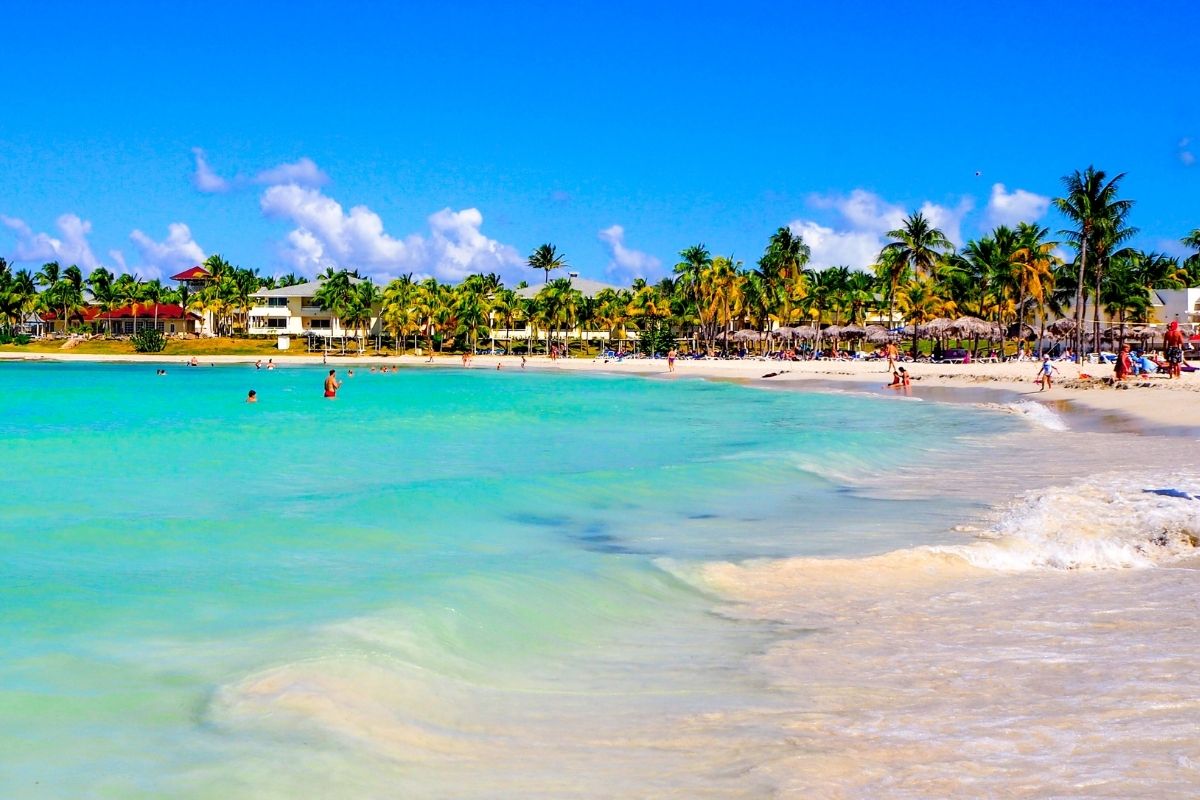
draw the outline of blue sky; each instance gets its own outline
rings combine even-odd
[[[668,273],[680,249],[697,242],[752,263],[775,227],[791,224],[811,241],[817,263],[864,264],[898,214],[922,207],[961,243],[998,221],[1036,217],[1056,231],[1062,223],[1047,206],[1063,175],[1092,163],[1112,173],[1124,171],[1142,248],[1178,250],[1177,239],[1200,224],[1200,68],[1194,45],[1200,10],[1194,3],[1009,2],[989,9],[974,3],[533,3],[381,4],[349,1],[335,4],[7,3],[0,149],[0,254],[28,267],[49,259],[129,268],[146,277],[169,274],[214,252],[266,274],[354,265],[381,279],[408,271],[453,280],[478,269],[534,278],[521,262],[538,243],[554,242],[580,274],[617,281]]]

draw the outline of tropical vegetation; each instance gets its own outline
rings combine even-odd
[[[552,277],[568,268],[567,257],[551,242],[536,247],[526,262],[543,280],[535,294],[506,286],[497,274],[475,274],[454,285],[406,274],[380,287],[353,269],[327,269],[314,299],[364,346],[376,316],[388,340],[401,351],[421,347],[431,351],[492,346],[511,329],[528,330],[530,346],[545,351],[555,342],[579,347],[581,330],[602,331],[649,351],[659,351],[682,338],[711,353],[728,347],[734,333],[801,328],[815,347],[838,345],[842,329],[877,324],[890,336],[911,335],[912,345],[939,322],[967,318],[1009,340],[1039,338],[1054,319],[1077,348],[1102,338],[1101,315],[1122,326],[1152,320],[1151,290],[1200,285],[1200,227],[1179,240],[1192,254],[1179,258],[1130,246],[1137,230],[1128,223],[1134,202],[1120,195],[1123,173],[1112,176],[1091,166],[1063,177],[1063,194],[1053,202],[1067,224],[1055,234],[1033,221],[1000,226],[956,246],[924,212],[912,212],[888,235],[874,263],[864,270],[842,265],[813,267],[811,248],[798,230],[787,226],[776,229],[753,264],[713,252],[704,242],[682,248],[670,275],[652,283],[640,278],[625,288],[608,288],[589,298],[567,277]],[[299,276],[266,277],[213,255],[202,264],[213,278],[195,293],[99,267],[85,276],[78,266],[48,262],[36,271],[16,270],[0,258],[0,330],[12,335],[31,314],[46,313],[72,320],[85,305],[154,309],[154,303],[176,303],[211,318],[218,334],[246,333],[255,291],[302,282]]]

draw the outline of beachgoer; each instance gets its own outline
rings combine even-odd
[[[273,359],[269,358],[268,360],[267,367],[268,370],[272,370],[276,367],[273,363]]]
[[[892,382],[883,388],[901,388],[904,384],[903,379],[898,371],[893,371],[892,376]]]
[[[911,375],[902,365],[898,370],[902,380],[902,385],[905,387],[911,387]]]
[[[887,360],[887,370],[890,371],[895,372],[895,362],[898,356],[898,349],[894,342],[889,342],[885,348],[885,353]]]
[[[256,370],[261,370],[262,368],[262,363],[261,359],[260,359],[255,362],[255,366]]]
[[[188,366],[193,367],[197,367],[199,366],[197,358],[193,356],[188,363]]]
[[[354,370],[352,369],[348,369],[347,374],[348,378],[353,378],[354,376]]]
[[[246,400],[247,403],[258,403],[257,398],[256,391],[251,388],[248,393]]]
[[[526,359],[525,355],[521,355],[521,368],[524,369],[526,365]]]
[[[1058,372],[1057,368],[1052,364],[1048,355],[1044,355],[1035,381],[1040,385],[1039,392],[1052,388],[1052,372]]]
[[[324,384],[324,397],[329,398],[335,398],[338,390],[342,384],[336,378],[336,369],[330,369]]]
[[[1133,370],[1132,358],[1129,343],[1122,346],[1121,351],[1117,358],[1115,369],[1115,376],[1118,381],[1127,379]]]
[[[675,372],[675,362],[677,355],[677,351],[674,349],[670,349],[667,354],[668,368],[669,372]]]
[[[1172,379],[1180,378],[1183,358],[1183,352],[1184,338],[1177,321],[1172,320],[1168,327],[1168,330],[1164,338],[1165,352],[1165,359],[1169,367],[1169,374]]]

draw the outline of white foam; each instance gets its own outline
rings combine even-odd
[[[957,555],[977,567],[1005,571],[1019,571],[1035,569],[1103,569],[1149,567],[1196,555],[1200,528],[1200,475],[1193,473],[1127,472],[1088,477],[1067,485],[1028,492],[999,512],[997,523],[972,545],[929,548],[938,552]]]
[[[1060,432],[1069,430],[1069,426],[1063,417],[1046,405],[1035,401],[1026,400],[1009,403],[980,403],[980,407],[1001,411],[1020,416],[1035,426],[1045,430]]]

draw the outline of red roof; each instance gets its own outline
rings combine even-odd
[[[173,276],[169,279],[176,281],[183,281],[206,280],[213,276],[201,266],[195,266]]]
[[[136,316],[140,319],[179,319],[200,320],[199,316],[195,313],[186,311],[183,307],[177,304],[140,304],[136,305]],[[71,314],[71,319],[81,319],[85,322],[100,320],[133,319],[134,315],[132,306],[125,306],[108,311],[103,311],[97,306],[86,306],[78,311]],[[43,320],[48,321],[58,319],[56,312],[49,312],[41,315]]]
[[[68,317],[72,320],[81,320],[85,322],[94,320],[101,312],[100,306],[85,306],[72,312]],[[59,318],[56,311],[50,311],[40,315],[42,320],[47,321],[52,321]]]

